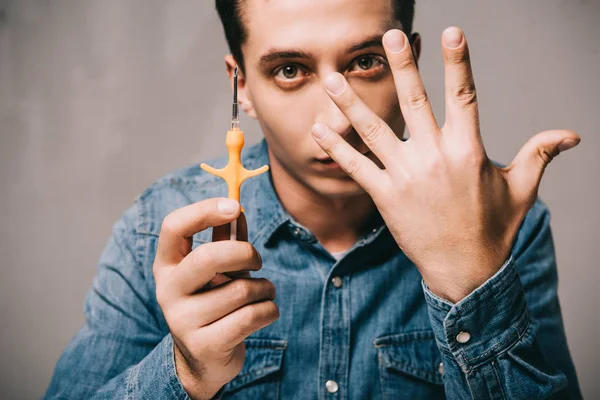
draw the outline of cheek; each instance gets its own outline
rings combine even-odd
[[[353,85],[354,90],[367,106],[391,127],[395,131],[398,136],[402,135],[404,128],[404,121],[401,113],[396,90],[391,74],[388,78],[376,84],[368,83]]]
[[[310,132],[316,113],[314,100],[311,96],[312,88],[308,87],[292,92],[283,92],[269,88],[257,92],[253,104],[256,111],[258,120],[265,136],[272,146],[290,150],[291,157],[302,156],[309,152],[313,155],[316,144],[312,138]]]

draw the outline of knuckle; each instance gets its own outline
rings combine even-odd
[[[280,313],[279,308],[275,302],[271,301],[270,300],[267,304],[267,315],[268,315],[270,319],[275,320],[279,319],[280,315]]]
[[[547,166],[552,160],[553,160],[554,156],[549,150],[542,146],[541,146],[539,147],[538,148],[538,155],[541,160],[543,167]]]
[[[406,104],[409,109],[413,111],[417,111],[421,110],[429,105],[429,99],[426,93],[422,92],[418,93],[415,93],[408,96],[406,100]]]
[[[257,251],[253,245],[251,243],[247,242],[242,242],[245,243],[244,255],[245,259],[249,261],[254,259],[257,258]]]
[[[274,299],[276,295],[276,288],[274,284],[272,282],[265,278],[256,278],[256,281],[260,283],[261,292],[265,297],[270,299]]]
[[[338,101],[341,108],[342,109],[350,109],[354,107],[356,103],[357,99],[356,95],[348,89],[341,97]]]
[[[453,64],[458,64],[469,63],[470,61],[470,56],[468,51],[466,47],[463,48],[455,51],[451,51],[447,53],[446,59],[448,63]]]
[[[346,167],[346,172],[351,178],[355,178],[358,176],[360,169],[360,164],[356,158],[355,157],[351,157],[348,161]]]
[[[444,160],[439,157],[434,157],[430,158],[427,164],[427,170],[429,174],[433,175],[437,175],[441,174],[442,171],[444,171],[446,164],[445,166]]]
[[[462,167],[473,171],[481,171],[485,163],[485,159],[486,157],[478,153],[474,153],[463,156],[462,161]]]
[[[364,133],[364,138],[367,145],[375,143],[381,135],[383,128],[382,122],[380,120],[376,120],[366,125]]]
[[[205,246],[200,246],[193,250],[192,255],[192,262],[194,266],[195,267],[199,267],[204,265],[208,262],[207,261],[211,259],[211,250]]]
[[[487,159],[486,152],[476,140],[468,140],[458,144],[447,148],[445,153],[449,161],[460,168],[477,169],[486,163]]]
[[[169,213],[163,220],[161,226],[161,233],[171,234],[177,232],[177,231],[179,224],[178,218],[176,217],[174,213]]]
[[[249,280],[245,279],[238,279],[234,281],[233,286],[235,293],[236,298],[243,302],[249,300],[252,295],[252,290],[251,285]]]
[[[475,86],[472,84],[467,84],[467,85],[454,89],[452,95],[456,102],[460,104],[467,105],[475,104],[477,101],[477,92]]]
[[[157,283],[156,290],[156,296],[157,302],[164,313],[166,313],[166,309],[168,302],[168,295],[167,290],[164,285],[158,285]]]
[[[243,260],[247,265],[251,266],[251,270],[256,270],[260,269],[261,264],[260,259],[258,252],[253,245],[247,242],[238,242],[244,245],[241,256]]]
[[[270,281],[264,278],[262,279],[264,279],[267,290],[271,295],[271,297],[273,300],[276,296],[276,286]]]
[[[242,324],[242,329],[245,330],[250,329],[261,317],[260,313],[256,305],[252,304],[247,306],[243,309],[244,311],[244,316]]]
[[[402,70],[408,69],[413,67],[414,65],[414,61],[412,55],[412,53],[408,54],[404,53],[403,56],[399,57],[398,58],[393,64],[395,69]]]

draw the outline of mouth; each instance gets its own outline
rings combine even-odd
[[[315,160],[319,163],[325,165],[336,165],[340,166],[330,157],[325,157],[321,158],[316,158]],[[371,152],[372,151],[368,150],[363,153],[360,153],[364,156],[368,156]]]

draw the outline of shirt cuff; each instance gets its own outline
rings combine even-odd
[[[428,305],[430,321],[439,346],[443,353],[451,354],[465,373],[469,372],[473,367],[494,358],[517,342],[525,333],[531,322],[528,312],[523,288],[515,267],[512,254],[499,271],[482,285],[458,303],[454,304],[437,296],[422,282],[426,301]]]
[[[165,349],[166,353],[165,364],[169,382],[174,396],[174,398],[184,400],[191,400],[184,388],[176,372],[174,353],[174,345],[171,334],[168,334],[163,341],[166,347]],[[212,398],[211,400],[221,400],[225,391],[225,386],[223,386]]]

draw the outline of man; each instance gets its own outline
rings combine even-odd
[[[168,176],[146,190],[116,224],[85,305],[87,322],[60,358],[46,398],[230,398],[234,399],[509,398],[581,397],[565,339],[557,296],[556,266],[547,208],[535,198],[543,170],[555,155],[578,144],[580,138],[571,131],[547,131],[533,137],[507,168],[498,168],[488,160],[480,137],[476,97],[466,40],[459,28],[450,27],[441,36],[445,69],[446,121],[441,129],[434,118],[416,65],[422,41],[412,30],[413,0],[340,1],[256,0],[216,0],[232,54],[225,58],[230,79],[235,65],[240,65],[239,98],[241,108],[261,125],[266,140],[246,151],[242,162],[250,170],[270,163],[271,172],[248,181],[241,192],[246,215],[240,215],[240,204],[224,199],[226,183],[194,166]],[[228,223],[240,218],[240,241],[229,241]],[[411,134],[409,140],[401,140],[406,125]],[[225,158],[210,164],[223,166]]]

